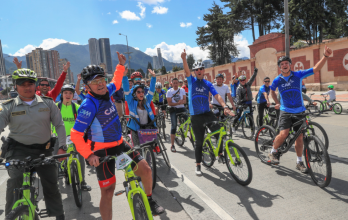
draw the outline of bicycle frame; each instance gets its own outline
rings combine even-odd
[[[68,148],[66,153],[70,153],[70,156],[68,157],[66,162],[67,166],[66,168],[68,173],[69,179],[69,183],[72,184],[71,177],[71,171],[70,167],[72,162],[75,161],[77,165],[79,178],[80,184],[83,180],[82,174],[81,167],[78,157],[74,157],[75,154],[73,153],[76,153],[75,149],[74,144],[70,144],[69,143]],[[63,162],[62,160],[61,165],[62,170],[64,170],[63,163],[64,165],[64,160]]]
[[[182,124],[179,127],[180,130],[183,131],[184,136],[186,139],[188,132],[188,131],[190,127],[191,138],[192,136],[193,140],[195,140],[195,136],[194,135],[191,124],[191,117],[189,116],[187,120]],[[185,125],[187,125],[185,131],[184,129]],[[178,136],[177,134],[176,136]]]
[[[237,126],[235,127],[239,127],[240,123],[241,125],[242,120],[246,120],[245,121],[248,126],[248,121],[246,119],[246,115],[251,113],[249,112],[251,111],[247,112],[243,110],[243,112],[241,116],[238,120],[237,122]]]

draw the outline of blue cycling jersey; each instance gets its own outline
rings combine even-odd
[[[258,104],[267,102],[267,101],[263,93],[266,92],[269,96],[270,91],[270,87],[268,87],[264,85],[262,85],[259,90],[257,98],[257,102]]]
[[[232,92],[231,96],[234,98],[236,98],[236,92],[237,88],[239,85],[239,81],[236,81],[238,82],[232,85],[231,83],[231,92]]]
[[[189,92],[188,94],[189,98],[189,106],[190,114],[192,115],[196,115],[203,114],[210,111],[209,104],[209,91],[214,97],[217,93],[218,94],[214,87],[212,83],[204,79],[201,80],[196,78],[191,75],[192,76],[187,77]]]
[[[293,72],[293,70],[290,74],[290,76],[287,81],[281,74],[276,77],[273,81],[271,88],[274,92],[278,88],[281,98],[281,105],[280,110],[289,113],[294,113],[294,114],[302,112],[306,110],[304,106],[302,95],[302,79],[314,74],[313,69],[314,68],[310,68],[310,69]]]

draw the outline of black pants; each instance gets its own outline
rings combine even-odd
[[[212,112],[207,112],[207,113],[196,115],[191,116],[192,128],[195,136],[196,142],[196,147],[195,151],[196,163],[201,163],[202,159],[202,149],[204,138],[205,132],[205,128],[203,124],[208,122],[217,121],[217,119],[215,116]],[[215,125],[208,128],[213,132],[221,128],[220,127],[219,125]],[[219,135],[214,136],[218,139]]]
[[[267,109],[268,109],[267,104],[267,102],[258,104],[257,103],[258,109],[259,123],[258,121],[260,128],[263,124],[264,110]]]

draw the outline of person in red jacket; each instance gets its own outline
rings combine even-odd
[[[58,78],[57,82],[55,86],[52,90],[48,90],[50,89],[48,80],[46,79],[42,79],[39,83],[38,89],[36,92],[37,95],[42,96],[51,97],[55,101],[60,92],[64,82],[66,78],[67,72],[70,66],[70,62],[67,62],[67,64],[63,66],[63,71],[59,78]],[[17,69],[21,69],[22,61],[19,62],[17,58],[15,56],[13,62],[17,67]]]

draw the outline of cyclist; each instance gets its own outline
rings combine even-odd
[[[66,85],[62,87],[61,94],[61,98],[60,102],[56,104],[61,112],[65,128],[66,134],[66,136],[69,136],[74,125],[77,116],[77,112],[80,105],[77,104],[73,102],[72,101],[75,91],[74,87],[70,85]],[[90,191],[91,187],[86,184],[85,179],[85,160],[79,153],[79,160],[81,167],[83,181],[82,182],[81,187],[83,190]],[[52,132],[56,134],[55,127],[53,126]],[[63,149],[66,151],[67,149],[68,148]]]
[[[146,81],[146,87],[150,87],[150,80],[148,78]]]
[[[303,118],[303,117],[292,118],[289,114],[298,114],[303,112],[306,110],[303,102],[301,89],[302,85],[301,83],[302,79],[314,74],[314,72],[319,72],[324,65],[328,57],[332,54],[332,50],[325,45],[324,53],[322,59],[312,68],[295,72],[291,71],[291,59],[288,57],[281,57],[278,61],[278,65],[282,73],[274,79],[271,86],[271,95],[276,104],[275,108],[280,109],[280,113],[278,125],[280,132],[274,140],[273,147],[269,155],[270,162],[274,164],[279,164],[279,154],[277,150],[287,137],[292,124]],[[295,142],[295,147],[297,158],[296,168],[302,172],[307,172],[307,169],[302,161],[303,145],[303,134],[300,135]],[[275,91],[278,88],[281,98],[281,103],[277,98]],[[296,132],[299,129],[300,125],[293,128]]]
[[[80,91],[80,82],[82,78],[80,73],[79,75],[78,73],[77,77],[77,81],[75,89],[75,91],[82,101],[85,99],[85,95],[84,93]]]
[[[253,115],[252,102],[252,95],[251,88],[250,88],[256,78],[258,70],[255,66],[253,75],[251,77],[247,83],[246,80],[246,76],[244,75],[239,76],[239,78],[238,78],[240,83],[236,90],[237,102],[238,105],[245,105],[249,106],[250,110],[250,114],[251,116]],[[233,124],[232,131],[235,132],[235,125],[240,117],[242,113],[242,111],[241,110],[237,110],[237,117],[235,117]]]
[[[65,129],[60,112],[52,99],[48,97],[41,97],[34,92],[36,88],[37,74],[32,70],[23,68],[13,72],[12,77],[15,89],[18,93],[17,97],[2,103],[0,114],[0,131],[9,126],[10,133],[7,139],[8,145],[4,158],[8,160],[16,159],[23,160],[30,155],[33,160],[39,158],[40,154],[45,154],[45,156],[51,156],[55,138],[51,138],[51,123],[55,126],[58,134],[60,150],[58,152],[59,154],[66,153],[61,149],[66,143]],[[46,207],[49,216],[56,216],[56,219],[65,220],[62,200],[58,185],[58,177],[57,168],[54,164],[35,168],[37,173],[41,179]],[[23,181],[23,172],[19,169],[8,170],[9,179],[7,180],[5,216],[9,214],[15,201],[13,194],[15,188],[21,188]]]
[[[186,109],[184,105],[185,103],[186,105],[186,95],[185,90],[179,87],[179,82],[177,78],[173,78],[172,80],[173,88],[169,89],[166,96],[167,98],[168,105],[170,106],[170,111],[169,109],[171,121],[171,150],[172,152],[176,152],[175,146],[174,143],[175,135],[177,127],[177,118],[176,114],[178,113],[185,112],[186,114]],[[187,116],[184,116],[185,120],[187,120]]]
[[[179,82],[179,87],[182,88],[183,86],[183,80],[180,79]]]
[[[132,88],[134,84],[132,79],[128,79],[130,89],[131,88]]]
[[[180,88],[183,88],[184,89],[186,94],[188,93],[188,83],[186,77],[184,80],[184,85]]]
[[[170,82],[166,81],[165,80],[163,89],[167,92],[169,88],[169,83]]]
[[[257,97],[257,104],[258,108],[259,122],[258,121],[260,128],[263,124],[264,109],[269,107],[270,105],[269,97],[270,89],[270,79],[269,77],[265,77],[264,80],[264,85],[261,86],[258,92]]]
[[[159,82],[158,81],[155,85],[155,89],[156,89],[154,93],[153,99],[152,99],[154,104],[159,105],[161,105],[161,109],[164,115],[165,118],[166,114],[166,108],[165,104],[167,104],[166,95],[166,93],[164,89],[162,89],[162,84]],[[158,107],[155,107],[156,111],[156,116],[158,113]]]
[[[217,92],[211,82],[204,79],[204,65],[202,62],[198,62],[194,63],[193,67],[194,73],[196,77],[192,76],[189,69],[186,58],[186,51],[181,53],[181,57],[183,61],[185,74],[188,81],[189,93],[189,108],[191,116],[192,126],[194,134],[196,138],[196,147],[195,151],[196,163],[196,168],[195,172],[197,176],[202,176],[201,168],[202,154],[202,148],[204,137],[205,131],[205,127],[202,125],[207,122],[217,121],[217,119],[214,115],[210,110],[209,105],[209,92],[211,93],[224,109],[224,113],[234,116],[228,107],[224,102],[222,98]],[[208,128],[212,131],[218,130],[220,127],[217,125]]]
[[[223,99],[224,103],[226,103],[226,95],[232,105],[233,109],[236,110],[233,100],[230,93],[229,89],[227,85],[223,84],[224,80],[224,75],[220,73],[216,75],[216,83],[213,84],[214,88]],[[210,108],[213,108],[213,104],[221,106],[219,102],[214,98],[216,97],[212,97],[212,102],[211,100]],[[216,116],[219,117],[219,113],[221,111],[218,111],[217,113],[216,111]],[[209,95],[209,99],[210,101],[211,94],[210,92]]]
[[[105,79],[105,74],[103,68],[95,65],[89,65],[83,69],[81,75],[88,91],[86,98],[79,108],[79,113],[74,126],[71,131],[71,140],[75,143],[77,150],[83,157],[87,159],[89,164],[95,167],[101,191],[101,198],[99,207],[102,219],[107,220],[112,219],[112,203],[116,180],[115,175],[115,161],[113,160],[100,165],[99,161],[99,157],[103,157],[107,155],[118,155],[124,152],[128,152],[131,148],[129,144],[122,139],[122,130],[119,118],[115,106],[110,99],[111,95],[121,87],[122,77],[128,73],[125,71],[124,64],[127,58],[117,52],[119,63],[117,66],[111,83],[107,85]],[[130,156],[137,164],[137,170],[133,172],[141,178],[146,192],[150,199],[149,201],[153,211],[156,203],[152,200],[151,195],[152,182],[151,169],[139,153],[135,152]],[[132,163],[133,170],[136,163]]]
[[[325,93],[320,94],[323,95],[329,95],[329,99],[328,99],[326,104],[327,104],[331,111],[332,106],[330,106],[330,102],[334,101],[336,98],[336,94],[334,89],[333,91],[334,87],[333,85],[329,85],[328,88],[329,91]]]

